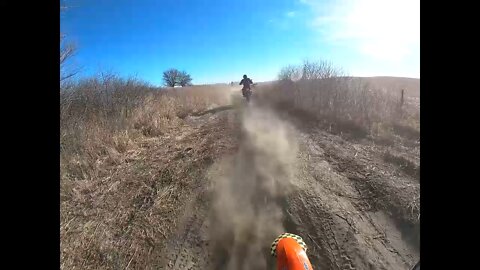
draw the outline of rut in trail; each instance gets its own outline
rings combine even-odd
[[[350,270],[355,269],[409,269],[419,260],[418,241],[414,239],[418,233],[417,213],[407,207],[419,194],[419,184],[418,180],[382,159],[379,151],[364,142],[347,141],[338,136],[317,128],[311,130],[294,127],[290,123],[300,123],[287,117],[281,118],[274,112],[251,104],[238,110],[219,112],[227,121],[221,122],[232,129],[230,135],[238,133],[238,146],[233,154],[218,157],[209,172],[199,192],[192,195],[192,201],[186,210],[176,238],[169,240],[164,269],[197,269],[258,270],[275,269],[275,263],[269,253],[272,241],[281,233],[288,232],[300,235],[305,241],[308,247],[307,253],[314,269]]]
[[[295,174],[295,164],[297,147],[290,127],[275,116],[272,112],[253,107],[249,107],[243,112],[240,145],[237,155],[223,161],[224,174],[213,179],[214,191],[210,220],[210,240],[212,247],[212,254],[215,254],[212,269],[241,270],[245,269],[257,270],[272,269],[272,263],[269,252],[271,243],[277,236],[285,231],[283,224],[283,213],[281,203],[292,187],[291,182]]]
[[[247,269],[258,270],[273,269],[274,265],[270,253],[270,245],[277,236],[284,232],[282,203],[290,190],[295,171],[295,164],[297,147],[292,136],[292,129],[289,125],[277,118],[273,112],[249,106],[245,107],[216,113],[218,118],[224,118],[223,124],[234,130],[238,137],[238,149],[234,154],[221,157],[210,168],[203,186],[198,189],[198,193],[192,194],[189,205],[180,219],[176,235],[168,240],[166,251],[157,268],[164,269],[217,269],[240,270]],[[201,116],[198,121],[208,120],[209,116]]]

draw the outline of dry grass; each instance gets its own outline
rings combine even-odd
[[[197,113],[210,109],[228,104],[230,104],[230,92],[226,90],[226,86],[222,85],[203,85],[201,86],[193,86],[173,89],[171,88],[167,90],[169,96],[173,97],[181,101],[177,105],[177,114],[180,118],[184,118],[187,115]]]
[[[258,97],[261,101],[271,103],[283,110],[294,110],[317,120],[321,120],[339,131],[368,135],[377,139],[390,140],[398,129],[411,134],[419,134],[420,122],[419,104],[415,102],[415,97],[406,96],[403,104],[401,104],[400,89],[389,88],[384,86],[376,88],[366,79],[344,76],[343,72],[327,62],[307,62],[300,66],[290,66],[281,70],[279,81],[259,87]]]
[[[123,79],[113,75],[104,75],[70,85],[61,92],[60,109],[60,121],[61,221],[60,225],[61,245],[61,269],[158,269],[157,261],[164,246],[165,241],[171,234],[183,206],[201,180],[205,169],[218,154],[218,144],[230,136],[220,129],[227,127],[213,122],[208,129],[196,129],[186,124],[185,117],[230,104],[230,93],[226,86],[197,86],[181,88],[157,89],[135,79]],[[322,119],[341,127],[355,127],[377,137],[387,137],[396,132],[416,136],[419,131],[419,110],[407,101],[402,109],[398,107],[398,97],[391,92],[372,88],[357,79],[338,76],[336,70],[324,65],[328,72],[321,72],[310,64],[310,78],[302,80],[285,80],[271,84],[258,85],[258,96],[260,100],[278,105],[283,109],[296,109],[316,119]],[[416,200],[411,208],[416,211]]]
[[[212,159],[215,133],[205,134],[186,125],[182,119],[188,114],[227,104],[229,95],[222,88],[192,87],[181,89],[156,89],[143,82],[133,79],[126,80],[111,75],[82,81],[62,91],[60,100],[61,124],[60,180],[61,212],[60,234],[61,238],[61,269],[145,269],[154,268],[165,238],[170,235],[175,219],[193,187],[197,185],[205,167]]]
[[[96,78],[83,81],[74,86],[70,90],[62,92],[60,102],[61,162],[64,173],[70,174],[69,178],[80,179],[87,179],[91,172],[91,165],[102,156],[115,156],[115,153],[123,153],[136,147],[135,142],[140,138],[146,136],[156,136],[167,133],[173,128],[178,127],[182,118],[191,113],[204,111],[214,106],[226,105],[229,101],[229,96],[223,88],[189,87],[182,89],[168,89],[158,90],[134,79],[124,80],[115,76],[100,79]]]

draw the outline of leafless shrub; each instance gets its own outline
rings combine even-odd
[[[289,108],[303,111],[319,119],[328,120],[333,124],[354,126],[365,130],[366,134],[377,135],[380,125],[382,130],[391,130],[394,124],[415,125],[419,128],[419,119],[418,110],[413,110],[401,106],[401,99],[391,92],[384,89],[374,89],[362,79],[346,76],[344,72],[329,62],[323,61],[314,62],[306,61],[302,65],[296,66],[291,65],[282,69],[279,74],[279,80],[274,86],[264,87],[258,94],[261,100],[278,104],[285,109]]]
[[[300,79],[301,78],[301,74],[298,69],[297,67],[290,65],[281,69],[281,70],[278,76],[279,80],[284,81],[296,81]]]

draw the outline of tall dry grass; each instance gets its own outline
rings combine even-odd
[[[122,268],[145,269],[156,269],[152,262],[158,259],[163,241],[168,234],[178,210],[195,179],[200,179],[202,170],[211,145],[205,142],[206,138],[196,133],[190,138],[177,139],[187,128],[183,120],[188,114],[207,110],[214,106],[227,105],[230,93],[219,87],[188,87],[176,89],[158,89],[134,78],[124,79],[118,76],[105,74],[70,84],[61,90],[60,99],[60,221],[61,269],[118,269]],[[181,157],[186,155],[194,160],[185,162]],[[187,148],[192,157],[185,154]]]
[[[263,86],[258,90],[259,101],[271,103],[284,110],[295,110],[303,113],[308,116],[325,122],[335,126],[341,130],[346,130],[363,135],[369,135],[378,137],[389,136],[397,129],[408,130],[412,133],[419,133],[419,125],[420,121],[419,107],[407,101],[401,104],[400,89],[381,89],[372,87],[367,81],[360,78],[346,76],[340,69],[325,61],[315,62],[306,61],[300,66],[288,66],[282,69],[279,75],[279,81],[269,85]]]
[[[176,89],[171,88],[159,89],[134,78],[124,79],[118,76],[109,74],[83,80],[62,91],[60,95],[60,143],[62,172],[76,179],[83,179],[88,176],[89,168],[93,162],[101,156],[113,151],[122,153],[140,136],[155,136],[163,134],[180,123],[181,119],[189,114],[209,109],[211,106],[224,105],[229,102],[229,95],[220,87],[188,87]]]

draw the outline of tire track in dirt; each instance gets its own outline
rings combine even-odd
[[[238,151],[232,156],[226,156],[216,161],[210,170],[207,182],[197,197],[184,212],[184,216],[176,234],[176,240],[171,239],[167,245],[166,254],[162,260],[162,269],[272,269],[274,265],[270,253],[270,244],[279,234],[284,232],[282,220],[282,209],[279,203],[288,191],[293,175],[296,148],[289,136],[289,130],[273,113],[250,107],[228,112],[230,121],[232,117],[240,119],[242,124],[238,132],[240,136],[240,145]]]
[[[224,174],[213,178],[214,189],[210,221],[216,226],[211,229],[210,238],[214,254],[217,258],[214,269],[227,269],[231,270],[250,269],[270,269],[274,266],[273,261],[269,253],[271,243],[277,236],[285,231],[282,221],[282,205],[278,203],[290,190],[295,168],[296,146],[295,142],[291,137],[290,127],[275,116],[273,112],[260,109],[254,106],[249,106],[243,111],[239,111],[242,122],[240,133],[240,144],[238,152],[234,156],[223,159],[223,164],[218,166],[223,168]]]
[[[412,204],[417,201],[419,197],[420,185],[415,176],[412,176],[407,173],[398,173],[396,168],[390,164],[385,163],[380,153],[370,153],[358,147],[355,150],[351,143],[336,143],[335,139],[321,139],[331,137],[331,135],[323,133],[323,136],[317,133],[313,133],[314,142],[325,150],[325,160],[329,162],[335,170],[348,179],[351,186],[353,186],[362,200],[358,200],[354,201],[357,208],[364,211],[383,212],[394,223],[410,246],[418,252],[419,246],[419,207],[412,207]]]
[[[404,239],[411,231],[402,231],[398,222],[392,215],[400,213],[399,220],[406,220],[405,200],[419,189],[419,182],[408,178],[391,178],[392,183],[385,183],[391,175],[383,175],[359,161],[370,158],[367,152],[349,142],[342,141],[338,136],[319,132],[292,131],[289,124],[266,110],[252,106],[245,110],[227,111],[229,125],[241,119],[242,127],[239,150],[236,154],[218,159],[211,168],[205,186],[198,190],[185,212],[175,238],[168,242],[165,257],[162,261],[162,269],[273,269],[274,265],[268,253],[271,242],[278,234],[286,231],[301,235],[309,247],[307,253],[315,269],[408,269],[418,260],[419,254],[414,242]],[[385,165],[384,170],[390,169]]]
[[[373,185],[368,190],[350,175],[345,175],[346,168],[338,166],[345,162],[334,155],[344,149],[331,150],[329,144],[337,138],[330,138],[318,142],[319,136],[299,133],[300,149],[299,158],[302,169],[296,179],[299,193],[291,194],[288,198],[288,212],[296,228],[289,230],[298,230],[300,235],[306,236],[307,245],[321,249],[317,254],[315,249],[309,253],[315,266],[321,269],[409,269],[418,259],[418,252],[402,238],[402,233],[388,214],[383,212],[384,208],[379,208],[379,203],[371,200],[384,191],[377,191],[378,187]],[[352,173],[362,173],[358,166],[351,169]]]
[[[167,239],[163,252],[156,264],[152,265],[152,269],[211,269],[210,246],[210,242],[208,238],[209,232],[209,220],[208,218],[211,206],[211,201],[212,193],[210,184],[212,176],[218,168],[215,161],[210,169],[205,168],[205,172],[201,179],[198,179],[198,185],[196,189],[191,191],[191,194],[185,208],[177,219],[176,226],[177,228],[173,235]],[[220,150],[222,155],[227,155],[231,150],[236,151],[237,138],[233,132],[237,127],[238,123],[232,108],[221,110],[216,110],[197,116],[187,117],[185,120],[191,125],[203,130],[205,134],[216,132],[217,141],[211,141],[211,143],[223,146],[224,150]]]
[[[208,251],[208,239],[205,238],[207,230],[206,218],[207,216],[207,207],[206,200],[208,196],[205,192],[201,192],[198,197],[191,202],[188,207],[183,218],[180,222],[179,230],[175,236],[171,238],[167,245],[166,253],[159,266],[157,269],[208,269],[207,265],[209,254],[204,251]]]

